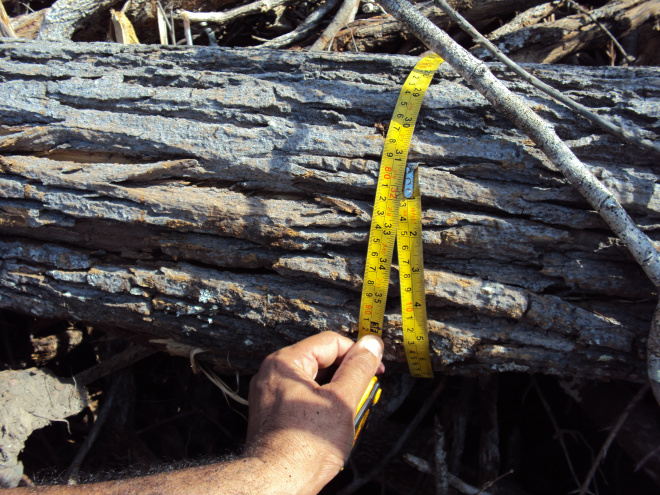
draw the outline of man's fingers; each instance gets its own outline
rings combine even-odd
[[[341,360],[355,343],[350,339],[329,330],[305,339],[283,350],[292,361],[297,363],[302,369],[307,377],[313,380],[316,376],[319,369],[324,369]]]
[[[344,397],[355,410],[370,381],[382,365],[381,360],[383,355],[384,345],[381,339],[374,335],[367,335],[359,340],[356,344],[351,347],[344,357],[328,388],[335,388],[340,396]]]

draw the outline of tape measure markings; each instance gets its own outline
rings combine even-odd
[[[415,125],[425,92],[437,68],[443,60],[435,54],[419,61],[406,79],[400,92],[385,140],[380,167],[377,190],[372,217],[359,318],[359,337],[371,333],[381,336],[395,241],[401,215],[403,185],[408,153]],[[400,274],[401,288],[409,288],[405,305],[412,300],[413,308],[412,333],[404,330],[404,343],[412,376],[429,376],[430,363],[424,299],[423,264],[421,238],[421,223],[419,223],[418,236],[408,236],[410,244],[402,244],[399,237],[399,254],[404,245],[410,253],[410,267],[418,269],[405,279]],[[421,222],[421,205],[417,184],[417,201],[406,200],[406,218],[414,217]],[[423,312],[414,303],[422,304]],[[406,338],[408,332],[414,340]],[[412,232],[409,224],[406,232]]]

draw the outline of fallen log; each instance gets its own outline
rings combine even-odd
[[[354,336],[374,188],[383,138],[377,128],[388,121],[402,80],[415,62],[407,57],[91,44],[30,43],[15,41],[0,43],[0,219],[0,307],[51,318],[65,318],[124,329],[133,341],[167,346],[170,352],[185,355],[195,348],[209,349],[203,356],[219,365],[251,368],[273,349],[326,329]],[[499,371],[526,371],[560,375],[645,381],[645,341],[654,307],[654,288],[606,226],[535,147],[446,66],[428,91],[409,159],[421,162],[427,294],[434,367],[441,372],[470,375]],[[491,69],[547,119],[652,237],[658,229],[660,213],[653,157],[616,141],[494,64]],[[530,66],[534,74],[603,114],[652,134],[658,132],[659,69]],[[405,368],[394,276],[385,332],[390,369]]]

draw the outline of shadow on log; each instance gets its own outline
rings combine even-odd
[[[327,328],[354,337],[373,195],[383,139],[376,126],[388,122],[402,82],[415,61],[409,57],[94,44],[34,43],[16,41],[0,43],[0,307],[51,318],[66,318],[125,329],[129,338],[183,355],[198,347],[209,351],[201,355],[221,366],[252,368],[272,350]],[[656,296],[651,285],[606,226],[535,147],[445,64],[429,89],[412,145],[410,159],[420,161],[429,320],[434,368],[445,373],[472,375],[502,371],[526,371],[557,375],[646,381],[644,348]],[[655,240],[660,222],[660,204],[653,158],[620,143],[494,64],[492,70],[549,122]],[[537,76],[604,115],[658,133],[660,69],[529,66]],[[390,369],[405,369],[395,285],[384,333]]]

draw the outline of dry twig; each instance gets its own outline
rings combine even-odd
[[[499,434],[499,427],[497,403],[498,393],[498,379],[497,375],[486,375],[479,378],[479,390],[482,428],[481,431],[479,449],[479,481],[482,486],[490,480],[496,479],[498,475],[500,467]]]
[[[378,475],[400,450],[405,442],[429,411],[437,398],[443,390],[445,385],[445,381],[443,378],[437,385],[431,394],[426,400],[413,419],[406,428],[401,436],[390,450],[373,469],[363,476],[355,479],[338,493],[338,495],[349,495],[353,493]]]
[[[624,244],[655,286],[660,288],[660,255],[647,235],[642,232],[611,193],[574,154],[549,125],[528,107],[523,100],[512,93],[489,71],[485,64],[477,59],[455,42],[444,32],[419,13],[405,0],[381,0],[381,5],[408,28],[423,42],[447,61],[462,77],[479,91],[484,97],[536,143],[539,148],[600,215]],[[659,316],[656,310],[656,317],[650,331],[647,347],[649,377],[652,381],[655,398],[660,402],[660,330],[657,323]]]
[[[468,484],[456,476],[451,473],[447,473],[448,482],[451,487],[466,495],[490,495],[490,493],[482,489],[480,489]],[[434,470],[430,463],[423,459],[408,453],[403,455],[403,457],[405,462],[419,470],[420,472],[432,475],[434,474]]]
[[[193,44],[192,35],[191,31],[190,20],[186,12],[182,13],[184,32],[185,39],[188,46],[192,46]]]
[[[576,486],[580,485],[577,475],[575,471],[565,442],[564,441],[563,432],[556,420],[548,402],[547,402],[536,379],[532,375],[532,383],[550,420],[567,462],[570,471]]]
[[[563,2],[562,0],[558,0],[556,1],[550,2],[535,6],[519,14],[512,20],[488,34],[487,38],[492,40],[518,30],[538,23],[553,13]]]
[[[103,377],[127,367],[143,359],[158,352],[153,348],[134,345],[123,351],[73,376],[74,381],[79,384],[85,386]]]
[[[258,46],[258,48],[282,48],[302,39],[303,39],[315,29],[320,21],[324,16],[338,5],[340,0],[328,0],[320,6],[311,14],[307,18],[307,19],[292,31],[283,35],[270,40]]]
[[[165,12],[160,2],[158,0],[156,11],[159,36],[160,41],[161,45],[168,45],[168,33],[169,23],[166,16]]]
[[[449,495],[449,474],[445,449],[444,431],[441,423],[437,416],[434,417],[434,426],[436,439],[434,456],[435,460],[435,477],[436,495]]]
[[[614,44],[623,56],[627,63],[634,63],[635,59],[634,57],[628,55],[627,53],[616,38],[599,19],[594,16],[587,10],[579,4],[572,0],[568,0],[568,4],[577,10],[587,15],[593,22],[597,24],[600,29],[604,31]]]
[[[327,27],[317,41],[310,47],[310,51],[321,51],[332,46],[332,40],[342,28],[354,20],[359,6],[360,0],[345,0],[332,22]]]
[[[108,417],[116,394],[125,377],[124,372],[120,372],[114,378],[111,386],[98,414],[97,418],[67,471],[64,476],[68,484],[76,484],[81,466],[84,460],[96,439]]]
[[[480,44],[494,56],[526,81],[559,101],[608,132],[613,134],[625,142],[636,145],[660,155],[660,144],[641,138],[639,131],[632,132],[616,125],[593,112],[592,110],[576,102],[567,96],[553,88],[529,73],[508,57],[492,43],[482,35],[462,16],[457,12],[444,0],[435,0],[439,7],[465,31],[471,35],[476,43]]]
[[[250,15],[266,12],[271,10],[276,7],[285,4],[291,0],[257,0],[255,2],[222,12],[218,12],[204,13],[181,10],[177,12],[182,17],[185,13],[191,22],[209,22],[217,24],[225,24],[229,22],[243,18]]]
[[[588,473],[579,489],[579,495],[583,495],[586,493],[596,471],[601,462],[604,458],[611,444],[630,413],[634,407],[639,401],[645,395],[649,388],[649,384],[644,384],[632,399],[621,414],[602,446],[598,454],[594,460]]]

